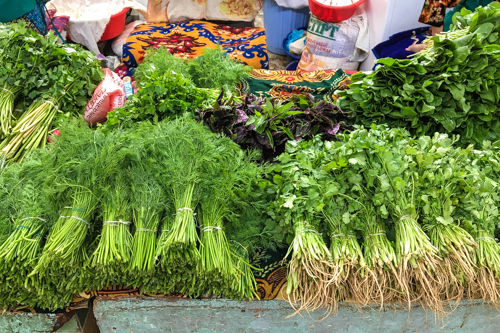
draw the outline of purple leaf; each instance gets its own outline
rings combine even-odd
[[[265,146],[270,148],[270,144],[269,139],[267,136],[267,135],[260,134],[256,134],[256,138],[259,143]]]
[[[248,133],[247,129],[243,126],[239,127],[238,126],[235,130],[236,134],[236,138],[235,142],[238,143],[240,143],[247,134]]]
[[[303,135],[310,130],[310,125],[307,123],[302,126],[297,126],[297,128],[295,132],[295,136],[297,140],[299,136],[301,139]]]
[[[242,110],[237,109],[236,111],[238,116],[235,122],[234,121],[234,125],[236,124],[243,123],[245,124],[249,119],[248,115]]]
[[[336,135],[338,133],[340,126],[340,125],[338,122],[337,124],[332,127],[334,128],[329,128],[327,129],[327,133],[331,135]]]

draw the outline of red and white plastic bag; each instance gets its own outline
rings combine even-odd
[[[123,83],[119,76],[107,68],[104,71],[104,78],[95,90],[93,95],[86,107],[84,114],[84,118],[89,124],[101,123],[105,122],[107,118],[107,114],[117,108],[122,107],[125,103],[126,97]]]

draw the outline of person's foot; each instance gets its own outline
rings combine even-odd
[[[406,48],[405,50],[408,51],[412,52],[417,53],[425,49],[428,46],[425,44],[416,44],[416,41],[415,43]]]

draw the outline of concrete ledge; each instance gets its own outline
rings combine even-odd
[[[17,313],[7,313],[0,316],[0,332],[19,333],[24,333],[53,332],[54,326],[57,321],[57,315],[48,313],[48,314]]]
[[[395,333],[409,332],[430,333],[438,332],[491,333],[500,331],[500,321],[499,312],[478,300],[470,301],[462,301],[456,310],[445,318],[436,319],[433,313],[417,306],[408,311],[397,305],[390,305],[380,312],[378,308],[364,307],[361,313],[354,305],[346,303],[340,305],[338,314],[319,321],[312,320],[323,316],[323,311],[312,312],[312,318],[308,316],[283,319],[294,312],[288,303],[283,301],[263,301],[241,302],[229,300],[194,300],[171,297],[163,298],[139,297],[119,297],[117,298],[97,298],[94,302],[94,313],[101,333],[144,332],[173,332],[177,333],[190,332],[204,333],[213,332],[315,332]]]

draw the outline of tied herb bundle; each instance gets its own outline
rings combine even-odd
[[[97,201],[93,193],[89,190],[81,189],[77,189],[71,196],[72,206],[67,206],[63,207],[61,214],[51,231],[44,248],[43,254],[37,267],[49,267],[55,261],[61,264],[66,261],[71,261],[73,256],[82,246],[86,238],[88,230],[91,225],[90,221],[96,207]]]
[[[157,255],[163,267],[168,267],[170,278],[175,284],[177,292],[193,295],[197,292],[196,283],[196,269],[200,255],[198,248],[199,237],[196,229],[195,216],[195,210],[198,203],[201,191],[200,186],[202,164],[206,163],[214,153],[214,149],[205,149],[207,144],[203,140],[208,139],[204,128],[196,126],[190,121],[179,119],[179,120],[167,123],[161,123],[156,126],[153,134],[155,138],[146,149],[153,156],[157,156],[156,167],[161,178],[157,178],[170,193],[169,195],[173,198],[175,217],[169,232],[165,233],[163,242],[157,247]]]
[[[160,185],[144,170],[139,169],[139,173],[132,175],[137,181],[137,185],[134,181],[132,191],[135,203],[133,210],[133,217],[135,228],[135,232],[133,237],[132,256],[130,263],[130,270],[134,277],[133,282],[134,287],[145,285],[155,272],[156,264],[157,232],[159,227],[161,227],[161,218],[170,198],[166,197]],[[161,230],[159,235],[163,235],[166,231]]]
[[[373,187],[373,201],[383,218],[392,217],[396,238],[395,250],[398,275],[397,279],[401,292],[409,303],[417,299],[421,299],[430,307],[438,311],[442,309],[438,294],[442,286],[442,282],[437,270],[439,259],[436,248],[434,247],[418,222],[418,203],[417,198],[423,184],[416,173],[412,156],[415,152],[407,147],[412,143],[409,133],[404,130],[372,125],[371,131],[361,128],[353,132],[346,140],[351,140],[360,151],[366,151],[365,155],[370,166],[363,174],[367,183]],[[363,177],[359,176],[355,181],[359,184],[363,184]],[[350,163],[358,163],[358,160],[349,160]]]
[[[353,266],[351,270],[356,268],[356,275],[351,273],[350,284],[351,297],[362,303],[378,302],[382,305],[386,302],[393,300],[399,283],[395,269],[397,265],[395,249],[387,237],[384,221],[377,212],[374,206],[374,186],[376,182],[376,168],[378,164],[373,162],[371,153],[359,148],[365,146],[360,135],[356,131],[351,134],[340,135],[341,142],[323,144],[315,139],[315,147],[312,151],[315,155],[321,157],[321,169],[332,178],[326,189],[326,195],[333,196],[335,201],[328,203],[331,218],[338,220],[337,225],[343,224],[342,229],[347,229],[347,233],[341,230],[332,233],[343,237],[353,234],[353,230],[360,230],[364,240],[363,245],[363,256],[358,255],[360,262],[359,266]],[[335,246],[336,240],[332,238],[331,249]],[[357,241],[355,237],[350,237],[351,242]],[[385,206],[380,210],[386,212]],[[332,255],[337,251],[332,250]]]
[[[293,225],[295,234],[293,241],[288,251],[287,256],[291,254],[288,270],[287,287],[287,292],[291,304],[295,310],[295,314],[305,310],[309,312],[326,306],[330,307],[331,297],[326,291],[331,279],[330,266],[331,268],[331,254],[324,241],[321,233],[317,231],[318,227],[299,217]],[[330,309],[326,311],[329,313]]]
[[[64,306],[70,302],[75,292],[85,289],[84,285],[93,286],[88,281],[83,281],[88,259],[88,248],[89,244],[88,231],[91,226],[91,219],[96,207],[97,201],[93,193],[88,190],[77,188],[69,197],[73,206],[62,207],[61,214],[51,229],[41,255],[36,266],[29,275],[30,278],[37,276],[44,283],[36,288],[37,295],[44,301],[40,303],[50,309],[56,309]]]
[[[2,129],[0,136],[3,140],[0,144],[0,158],[3,167],[12,162],[22,161],[26,152],[45,146],[48,134],[52,129],[53,123],[80,115],[92,94],[94,89],[102,78],[102,71],[97,60],[91,52],[85,50],[77,45],[70,47],[57,44],[57,37],[52,35],[42,36],[26,28],[25,23],[16,23],[5,27],[0,25],[0,35],[5,35],[5,39],[1,38],[3,43],[7,43],[3,52],[4,60],[3,64],[0,68],[0,73],[4,73],[5,83],[0,96],[0,121]],[[21,101],[20,108],[26,107],[26,111],[13,118],[12,107],[17,99]]]
[[[168,209],[165,215],[165,222],[168,226],[162,226],[157,249],[158,271],[150,281],[167,280],[162,291],[166,290],[197,296],[208,292],[240,299],[255,297],[254,280],[247,258],[234,257],[231,253],[225,226],[230,225],[232,231],[231,238],[240,243],[252,245],[255,237],[255,242],[265,242],[268,238],[257,226],[262,222],[254,208],[262,207],[260,194],[255,194],[258,182],[264,172],[263,168],[253,163],[254,155],[247,156],[229,138],[222,138],[212,133],[204,126],[191,120],[180,119],[155,127],[151,144],[147,149],[150,156],[155,156],[158,178],[170,192],[168,196],[173,198],[173,213]],[[248,222],[249,229],[241,228],[241,213],[247,209],[256,215],[257,222]],[[154,282],[149,282],[146,290],[157,290],[161,283],[156,283],[156,289],[151,286]],[[157,138],[169,138],[164,141]]]
[[[220,200],[216,197],[212,197],[202,203],[199,211],[200,231],[200,258],[198,272],[200,281],[207,293],[212,294],[223,294],[227,289],[231,280],[233,272],[233,260],[229,244],[223,228],[223,219],[225,212],[225,208]],[[234,290],[235,294],[241,290]]]
[[[193,194],[195,187],[194,183],[188,183],[184,191],[179,189],[173,190],[174,206],[176,211],[175,218],[170,230],[166,235],[164,242],[160,246],[163,253],[162,257],[163,265],[171,266],[171,269],[176,271],[180,277],[174,278],[177,282],[183,275],[183,284],[176,284],[176,288],[180,288],[179,292],[191,295],[195,294],[196,272],[196,268],[200,255],[197,245],[199,240],[194,219]]]
[[[248,250],[240,243],[232,240],[230,249],[233,262],[233,277],[231,281],[230,287],[226,289],[222,294],[224,297],[228,297],[232,299],[242,299],[251,300],[256,298],[259,299],[259,298],[256,292],[257,286],[252,270],[257,268],[250,266]]]
[[[346,299],[350,293],[355,293],[360,290],[359,286],[360,282],[358,278],[364,279],[366,267],[365,260],[360,246],[353,230],[343,224],[339,218],[327,215],[325,215],[325,221],[329,224],[330,230],[330,251],[332,258],[332,275],[330,288],[333,290],[330,292],[334,306],[333,310],[337,312],[337,301]],[[361,299],[360,295],[353,297],[356,299]]]
[[[0,144],[0,148],[2,148],[2,164],[14,162],[22,162],[24,158],[24,153],[40,147],[44,147],[47,142],[49,132],[52,126],[52,122],[58,110],[57,103],[60,97],[55,100],[51,100],[43,102],[39,101],[32,104],[19,120],[13,129],[10,135],[4,142]]]
[[[200,186],[203,190],[198,211],[200,226],[200,245],[199,280],[201,281],[200,292],[206,292],[236,299],[252,299],[256,297],[255,287],[256,283],[251,270],[255,268],[248,263],[248,252],[241,243],[236,240],[229,242],[227,236],[226,223],[240,219],[241,210],[250,209],[255,200],[256,180],[258,180],[263,170],[253,163],[254,154],[246,155],[243,151],[236,149],[236,145],[227,138],[210,141],[210,146],[218,152],[211,157],[211,163],[204,164],[202,171],[204,176]],[[248,239],[238,238],[244,243],[249,243]],[[215,138],[213,134],[208,135]]]
[[[361,253],[357,251],[360,247],[355,238],[350,238],[352,225],[342,226],[338,224],[339,205],[345,205],[344,201],[338,201],[336,196],[339,192],[340,186],[330,169],[320,167],[324,164],[328,164],[324,147],[331,147],[332,142],[323,142],[319,136],[310,141],[288,141],[286,152],[278,157],[278,162],[274,167],[273,185],[268,191],[276,194],[268,210],[271,217],[279,222],[280,226],[289,232],[293,230],[293,237],[289,236],[291,244],[288,253],[292,255],[289,264],[289,275],[287,289],[291,301],[298,312],[303,310],[310,311],[324,306],[331,310],[336,310],[337,302],[346,296],[347,284],[351,283],[351,274],[365,265]],[[331,237],[330,250],[326,245],[322,233]],[[338,239],[339,235],[348,237]]]
[[[47,203],[44,199],[41,184],[40,177],[30,177],[40,170],[40,164],[35,161],[35,163],[7,170],[2,175],[2,179],[14,185],[9,194],[10,198],[6,197],[2,209],[11,208],[15,217],[13,231],[0,247],[0,306],[5,309],[16,307],[21,304],[36,306],[41,300],[38,296],[36,290],[42,282],[37,276],[28,278],[29,273],[33,270],[41,253],[45,236],[50,225],[49,220]]]
[[[42,80],[36,75],[41,68],[44,69],[48,64],[46,51],[53,40],[49,38],[50,42],[26,26],[26,23],[22,22],[10,25],[0,25],[0,46],[2,50],[0,54],[1,63],[0,68],[0,140],[11,132],[13,120],[15,119],[13,114],[16,99],[33,88],[39,89],[43,87],[47,86],[48,80]]]
[[[474,151],[467,160],[464,169],[468,171],[460,185],[464,193],[461,200],[457,215],[464,220],[464,224],[470,231],[478,247],[474,252],[473,261],[476,267],[475,279],[470,282],[473,295],[487,300],[496,305],[500,303],[500,293],[498,289],[500,278],[500,246],[494,237],[494,231],[498,224],[498,203],[500,199],[498,192],[498,178],[489,178],[499,173],[497,152],[496,151]],[[489,170],[489,174],[481,170]]]
[[[44,236],[47,231],[47,221],[39,217],[27,217],[25,218],[20,218],[14,223],[15,227],[13,232],[0,248],[0,258],[2,286],[0,306],[5,309],[15,307],[21,304],[35,306],[40,300],[37,296],[36,292],[39,282],[37,277],[27,277],[34,267],[43,247]]]
[[[456,205],[459,205],[463,192],[460,188],[460,184],[466,181],[465,165],[471,153],[471,146],[467,149],[457,149],[452,146],[457,139],[444,134],[436,134],[432,137],[420,137],[414,144],[415,151],[413,156],[418,168],[420,182],[426,182],[426,188],[422,190],[418,198],[421,203],[421,221],[430,238],[433,245],[438,249],[438,253],[442,260],[440,267],[442,271],[440,275],[444,280],[441,299],[459,301],[468,287],[475,279],[475,273],[473,257],[477,244],[467,230],[460,226],[460,221],[454,218]],[[469,291],[467,296],[471,296]]]
[[[175,214],[171,211],[167,211],[164,219],[161,223],[161,228],[155,244],[155,254],[156,270],[152,277],[145,281],[142,287],[141,291],[147,293],[163,293],[168,294],[174,292],[176,289],[177,284],[182,278],[167,261],[168,249],[163,246],[172,228]]]
[[[133,251],[133,238],[131,232],[132,218],[134,214],[134,201],[138,199],[132,195],[140,193],[133,191],[135,184],[134,175],[144,172],[141,179],[146,179],[146,174],[143,170],[144,146],[144,137],[133,131],[124,130],[111,132],[104,134],[99,130],[100,148],[93,157],[94,167],[99,170],[95,175],[100,201],[102,228],[97,247],[91,257],[90,267],[95,268],[96,280],[100,283],[99,288],[120,285],[129,286],[135,276],[129,269],[132,261]]]
[[[108,287],[112,284],[117,285],[127,284],[129,277],[125,273],[130,262],[132,253],[132,236],[130,232],[130,228],[132,213],[130,209],[130,199],[128,196],[129,189],[123,183],[123,179],[116,179],[112,184],[113,186],[104,194],[102,203],[103,217],[102,229],[98,245],[91,257],[91,266],[95,268],[101,284],[98,288]]]
[[[40,158],[43,169],[39,176],[43,178],[43,186],[45,195],[53,211],[58,211],[54,216],[55,223],[50,230],[41,257],[30,276],[39,276],[44,283],[37,289],[37,293],[42,297],[44,307],[55,309],[62,307],[70,302],[74,293],[97,287],[92,270],[88,267],[90,250],[95,246],[94,237],[94,221],[101,195],[99,186],[97,157],[106,143],[106,138],[102,133],[93,131],[81,120],[67,122],[61,133],[47,149],[36,151],[25,163],[36,157]]]

